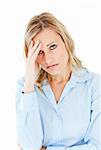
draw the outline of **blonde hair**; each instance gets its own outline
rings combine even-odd
[[[45,13],[42,13],[31,18],[31,19],[28,24],[25,32],[24,48],[24,52],[26,59],[28,55],[28,49],[30,42],[35,36],[46,28],[49,28],[53,30],[58,34],[59,34],[64,43],[68,53],[69,57],[69,63],[70,63],[72,67],[72,71],[73,70],[80,68],[83,68],[81,61],[76,57],[74,49],[74,42],[70,36],[66,28],[55,16],[50,13],[47,12],[43,12]],[[43,80],[47,78],[47,72],[45,71],[41,68],[41,69],[37,78],[36,83],[39,89],[41,90],[41,84]]]

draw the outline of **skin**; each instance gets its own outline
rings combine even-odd
[[[41,43],[41,50],[40,50],[36,59],[37,62],[42,68],[44,70],[49,74],[49,78],[50,77],[52,82],[59,83],[63,81],[64,81],[68,80],[69,74],[70,76],[70,71],[71,71],[70,67],[68,63],[68,59],[69,59],[68,53],[65,47],[65,45],[60,36],[54,31],[50,29],[45,29],[45,30],[36,35],[36,37],[34,39],[35,43],[38,39]],[[56,66],[47,68],[47,66],[50,66],[54,64],[59,64],[57,65]]]

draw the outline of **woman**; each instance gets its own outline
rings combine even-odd
[[[63,24],[50,13],[45,12],[33,17],[29,22],[25,34],[25,46],[24,50],[25,54],[26,67],[25,76],[20,78],[17,83],[16,101],[17,123],[18,143],[22,148],[24,150],[40,150],[38,149],[57,150],[101,150],[100,135],[100,127],[101,111],[100,107],[101,93],[100,85],[101,79],[100,75],[89,71],[83,67],[81,62],[76,56],[74,50],[74,43],[67,30]]]

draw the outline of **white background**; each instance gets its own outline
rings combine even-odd
[[[82,60],[84,65],[91,71],[98,73],[101,73],[101,46],[100,42],[101,36],[101,24],[100,20],[101,16],[100,5],[100,0],[25,0],[2,0],[0,3],[0,150],[17,150],[16,131],[15,103],[15,98],[16,80],[24,74],[24,69],[25,65],[23,57],[23,39],[25,29],[28,22],[31,17],[40,13],[44,11],[48,11],[52,13],[59,19],[63,22],[71,34],[75,42],[76,48],[76,53],[78,57]]]

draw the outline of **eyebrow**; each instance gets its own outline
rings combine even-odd
[[[48,44],[47,43],[47,47],[53,43],[57,41],[54,41]]]

